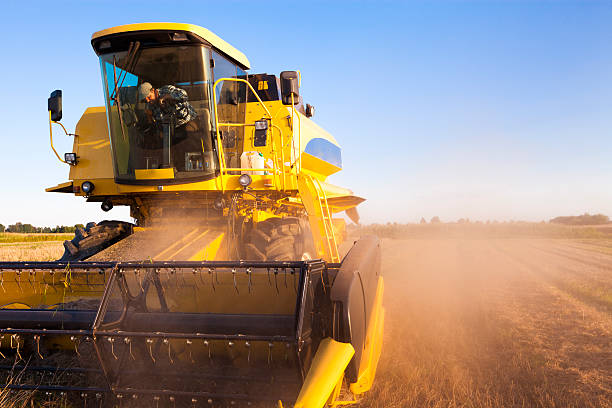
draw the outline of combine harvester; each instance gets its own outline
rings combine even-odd
[[[70,165],[69,181],[46,190],[81,196],[107,210],[119,205],[129,206],[136,224],[108,220],[78,229],[73,240],[65,242],[65,255],[57,262],[0,262],[0,328],[5,390],[37,390],[37,398],[66,399],[74,406],[144,406],[151,407],[258,406],[311,408],[352,404],[371,387],[381,351],[384,311],[382,306],[383,284],[380,269],[380,244],[375,237],[361,238],[342,259],[338,247],[345,233],[343,220],[331,216],[344,211],[357,223],[356,206],[364,200],[324,180],[341,169],[340,148],[333,137],[311,121],[315,108],[302,103],[299,71],[285,71],[279,75],[247,74],[249,59],[209,30],[190,24],[148,23],[115,27],[95,33],[90,41],[100,61],[106,107],[87,108],[76,127],[73,152],[65,154],[60,160]],[[49,99],[50,126],[62,119],[61,91],[54,91]]]

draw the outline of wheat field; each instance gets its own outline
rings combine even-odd
[[[59,259],[64,253],[63,241],[72,238],[75,234],[31,234],[9,233],[0,233],[0,261],[49,261]]]

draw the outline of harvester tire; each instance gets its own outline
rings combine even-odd
[[[109,247],[124,238],[132,234],[134,224],[126,222],[118,221],[103,221],[98,224],[91,222],[87,224],[85,228],[77,227],[74,238],[64,242],[65,253],[58,261],[82,261]]]
[[[287,217],[285,218],[271,218],[258,223],[253,229],[250,234],[250,238],[245,246],[248,260],[272,261],[292,261],[310,259],[314,254],[314,245],[308,223],[304,220],[294,217]]]

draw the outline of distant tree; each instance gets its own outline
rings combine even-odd
[[[420,224],[427,224],[427,222],[423,216],[420,221]]]
[[[0,233],[5,232],[5,226],[2,224],[0,224]]]
[[[441,222],[439,217],[437,216],[435,216],[431,218],[430,223],[432,224],[436,224]]]
[[[586,213],[579,216],[562,216],[556,217],[550,220],[551,223],[561,224],[568,225],[600,225],[609,223],[610,221],[609,217],[602,214],[598,214],[592,215]]]

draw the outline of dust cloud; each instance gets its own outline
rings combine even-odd
[[[382,355],[373,389],[360,403],[360,407],[546,407],[612,407],[612,401],[612,241],[603,239],[479,238],[451,237],[433,234],[409,239],[383,239],[383,273],[385,284],[386,323]]]

